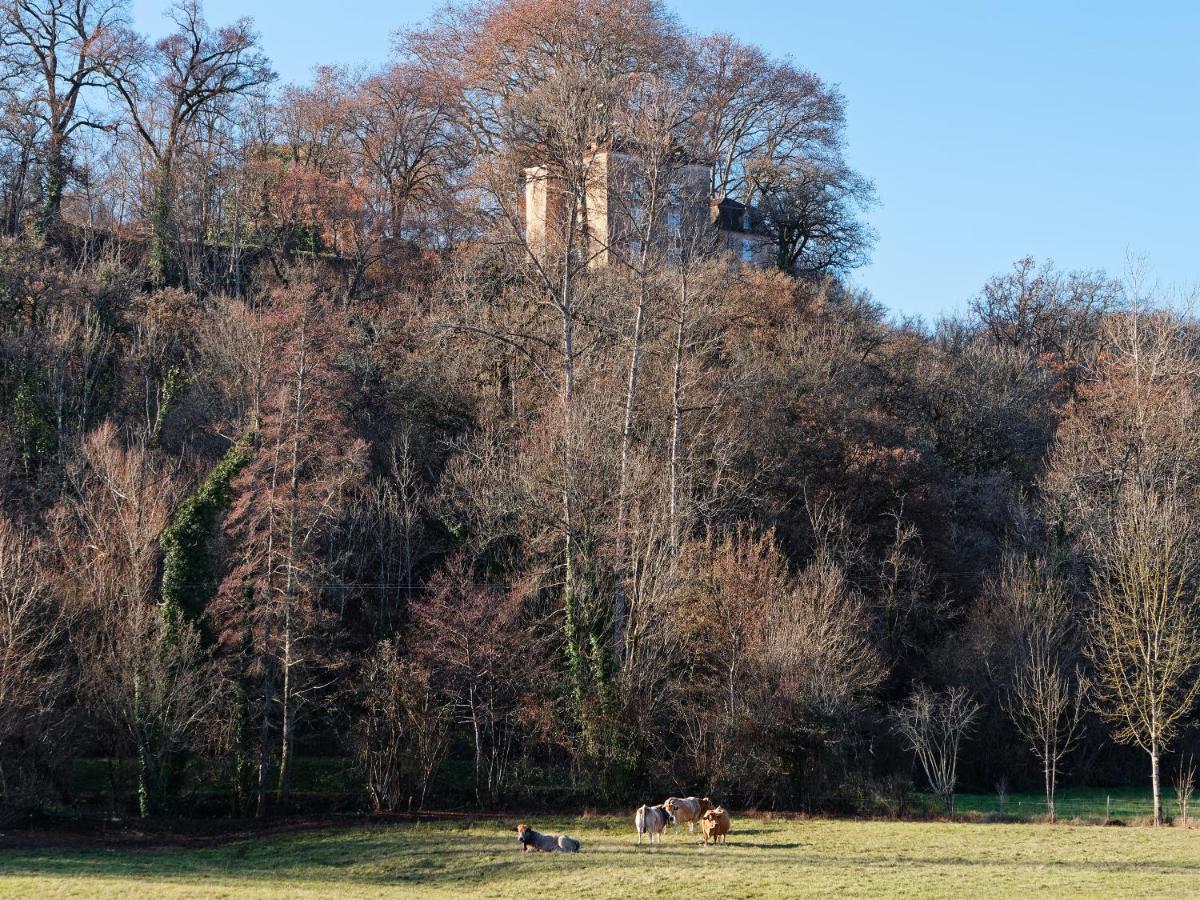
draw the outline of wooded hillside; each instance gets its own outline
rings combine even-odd
[[[195,2],[174,7],[172,36],[153,43],[130,31],[121,0],[0,0],[0,475],[0,795],[9,807],[70,805],[80,766],[102,758],[113,808],[170,815],[203,792],[210,812],[259,815],[304,807],[291,793],[303,760],[335,758],[351,765],[350,802],[380,810],[438,805],[622,804],[652,785],[673,785],[766,808],[875,810],[921,788],[1044,786],[1051,804],[1056,783],[1168,782],[1196,743],[1194,700],[1200,685],[1200,431],[1197,320],[1132,273],[1120,279],[1024,259],[986,282],[955,319],[899,322],[845,278],[870,256],[872,184],[844,161],[844,98],[816,75],[723,35],[697,36],[653,1],[498,0],[455,7],[396,39],[394,61],[379,71],[318,70],[308,85],[277,86],[249,21],[211,27]],[[694,158],[713,161],[712,194],[745,202],[777,251],[775,269],[753,268],[692,238],[656,240],[671,211],[672,171]],[[574,224],[588,195],[587,150],[606,138],[626,141],[640,173],[627,212],[641,234],[602,269],[591,265]],[[551,171],[568,211],[556,258],[531,254],[522,227],[523,172],[533,164]]]

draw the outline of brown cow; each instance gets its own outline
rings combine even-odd
[[[725,843],[725,837],[731,828],[731,820],[727,811],[722,807],[716,807],[705,812],[700,820],[700,824],[703,837],[703,842],[706,846],[711,838],[714,845],[718,842]]]

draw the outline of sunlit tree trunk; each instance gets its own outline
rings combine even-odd
[[[671,553],[677,552],[681,539],[681,501],[683,422],[685,407],[685,387],[684,378],[685,346],[689,306],[689,285],[686,265],[681,265],[678,298],[678,313],[673,350],[672,385],[672,421],[669,472],[669,530]]]

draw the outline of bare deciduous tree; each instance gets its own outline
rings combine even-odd
[[[13,75],[7,86],[0,77],[0,97],[5,87],[20,93],[28,91],[25,108],[37,119],[45,145],[45,181],[38,227],[45,232],[53,231],[59,220],[64,191],[72,172],[70,140],[82,128],[109,128],[110,122],[99,109],[89,109],[89,95],[106,85],[105,68],[120,48],[114,38],[123,26],[126,14],[126,0],[4,0],[0,5],[0,69]]]
[[[769,159],[755,160],[747,167],[761,221],[760,227],[770,236],[774,245],[776,265],[782,270],[812,276],[849,271],[866,263],[874,240],[873,231],[858,217],[874,204],[874,188],[870,181],[852,170],[842,160],[806,159],[779,161]]]
[[[457,191],[471,157],[469,137],[456,115],[453,85],[411,64],[396,64],[357,85],[347,111],[349,130],[359,168],[372,185],[372,199],[378,218],[377,232],[397,241],[413,236],[425,228],[439,235],[445,233],[444,225],[437,220],[446,213],[445,207]]]
[[[831,721],[846,722],[868,702],[886,675],[886,668],[868,635],[869,630],[864,599],[847,582],[844,571],[828,556],[820,555],[796,577],[794,588],[776,600],[766,614],[761,650],[765,667],[778,690]]]
[[[1048,565],[1034,555],[1009,552],[1002,560],[1000,575],[991,581],[987,594],[989,602],[976,613],[987,622],[980,631],[986,644],[987,669],[997,676],[999,701],[1042,766],[1047,814],[1051,822],[1056,818],[1055,798],[1062,762],[1081,738],[1089,684],[1077,661],[1079,655],[1077,612],[1062,578]]]
[[[457,721],[469,729],[474,761],[474,785],[477,802],[493,804],[500,800],[508,781],[514,743],[515,688],[533,669],[530,658],[522,656],[513,632],[519,610],[517,598],[501,596],[475,583],[474,573],[460,557],[434,576],[428,588],[428,597],[413,607],[415,658],[430,670],[435,684],[451,702]]]
[[[971,305],[972,311],[996,342],[1024,350],[1033,358],[1051,353],[1059,364],[1076,366],[1083,362],[1087,348],[1101,335],[1103,317],[1121,307],[1121,289],[1118,283],[1097,272],[1061,272],[1047,262],[1040,265],[1030,256],[1015,262],[1010,272],[989,279]]]
[[[120,103],[124,106],[132,128],[152,160],[154,170],[150,216],[152,226],[150,263],[153,276],[158,283],[170,283],[178,277],[177,236],[174,216],[176,167],[181,153],[195,137],[195,127],[207,117],[228,115],[230,103],[269,84],[275,78],[266,58],[258,50],[258,38],[248,17],[214,30],[205,20],[199,0],[180,0],[169,13],[177,31],[151,45],[127,30],[120,37],[125,46],[122,51],[105,58],[102,66]]]
[[[1186,828],[1190,823],[1190,806],[1195,787],[1196,765],[1193,757],[1189,756],[1186,760],[1181,756],[1175,780],[1176,800],[1180,824]]]
[[[1008,709],[1010,716],[1042,765],[1048,818],[1050,822],[1056,821],[1055,797],[1062,761],[1082,737],[1082,718],[1086,708],[1088,681],[1077,668],[1071,676],[1050,648],[1043,645],[1031,647],[1028,657],[1015,677]]]
[[[427,671],[405,656],[392,640],[381,641],[367,660],[362,676],[364,710],[358,737],[358,758],[366,772],[367,788],[375,811],[395,811],[404,799],[407,789],[410,807],[414,796],[421,809],[436,770],[447,750],[452,709],[436,692]]]
[[[132,752],[136,764],[139,812],[143,817],[160,810],[182,753],[197,736],[203,716],[212,703],[215,691],[195,630],[189,623],[170,621],[158,603],[159,540],[176,493],[171,470],[147,451],[144,439],[129,439],[107,422],[85,439],[82,461],[72,476],[76,497],[62,513],[61,531],[81,533],[84,540],[64,547],[63,567],[72,574],[75,617],[72,639],[79,648],[80,692],[103,725],[117,753]]]
[[[215,681],[209,673],[195,628],[187,623],[169,623],[157,605],[131,604],[109,610],[102,625],[91,634],[93,640],[82,649],[81,664],[85,692],[96,715],[134,752],[137,775],[139,814],[144,817],[161,811],[172,781],[177,781],[186,752],[198,744],[202,724],[215,699]]]
[[[1098,710],[1114,725],[1116,740],[1141,747],[1150,757],[1155,826],[1162,823],[1160,758],[1185,724],[1200,693],[1200,600],[1196,588],[1197,521],[1180,499],[1178,483],[1164,493],[1142,485],[1130,484],[1120,494],[1120,504],[1097,546],[1098,560],[1094,581],[1089,653],[1095,668]]]
[[[877,626],[883,647],[893,665],[903,661],[916,647],[919,632],[945,620],[948,612],[944,599],[935,588],[928,568],[921,558],[920,535],[918,529],[904,518],[902,508],[891,516],[894,521],[893,538],[879,566],[876,606]]]
[[[700,95],[695,130],[700,153],[713,160],[713,191],[716,197],[730,196],[755,207],[756,228],[770,237],[779,269],[812,275],[849,270],[864,263],[874,235],[858,216],[874,203],[874,186],[848,166],[843,157],[845,104],[837,90],[788,61],[770,60],[759,48],[742,44],[726,34],[701,39],[696,60]]]
[[[937,694],[924,688],[919,689],[894,712],[894,726],[896,731],[916,756],[934,793],[941,797],[948,813],[953,814],[958,760],[962,741],[969,733],[981,706],[971,697],[965,687],[957,686]]]
[[[580,581],[590,523],[582,501],[584,414],[579,408],[581,366],[588,344],[583,329],[588,318],[587,275],[595,259],[608,252],[608,237],[595,228],[590,211],[607,192],[598,186],[602,171],[597,150],[620,138],[613,129],[616,118],[637,79],[658,71],[678,45],[676,25],[657,0],[632,0],[590,5],[564,0],[509,0],[501,3],[447,8],[430,29],[402,36],[401,52],[425,67],[445,73],[458,70],[458,110],[470,128],[480,157],[471,182],[486,199],[497,226],[491,236],[517,249],[530,313],[520,333],[512,334],[467,321],[460,328],[489,337],[509,349],[534,348],[530,356],[557,394],[559,523],[562,604],[568,624],[592,618],[583,610],[593,586]],[[555,214],[546,221],[544,240],[535,240],[526,225],[515,186],[528,181],[545,191]],[[594,650],[575,623],[566,627],[567,654],[579,682]],[[600,651],[611,652],[610,641]]]
[[[39,719],[60,697],[67,684],[67,660],[59,645],[65,631],[63,613],[46,568],[45,551],[42,543],[7,519],[0,517],[0,797],[8,797],[9,786],[4,767],[4,754],[10,740]]]

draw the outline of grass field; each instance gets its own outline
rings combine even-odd
[[[752,897],[838,894],[876,896],[1184,896],[1200,894],[1200,830],[822,820],[736,819],[728,846],[703,848],[684,830],[653,851],[634,846],[631,824],[622,819],[592,817],[568,820],[537,819],[534,825],[544,831],[564,830],[583,841],[581,854],[522,854],[507,821],[394,825],[293,834],[201,849],[107,850],[0,850],[0,895],[28,897],[358,897],[389,896],[590,897],[661,896]]]
[[[1153,816],[1153,802],[1150,790],[1130,787],[1108,788],[1072,788],[1061,789],[1056,796],[1056,812],[1061,821],[1101,824],[1110,818],[1131,824],[1151,821]],[[1003,800],[996,794],[959,794],[956,798],[956,813],[967,816],[1003,816],[1024,821],[1042,821],[1046,814],[1044,794],[1040,792],[1018,792],[1007,795]],[[1164,814],[1169,817],[1176,815],[1175,794],[1169,790],[1163,796]],[[922,797],[922,807],[935,810],[938,804],[934,797]]]

